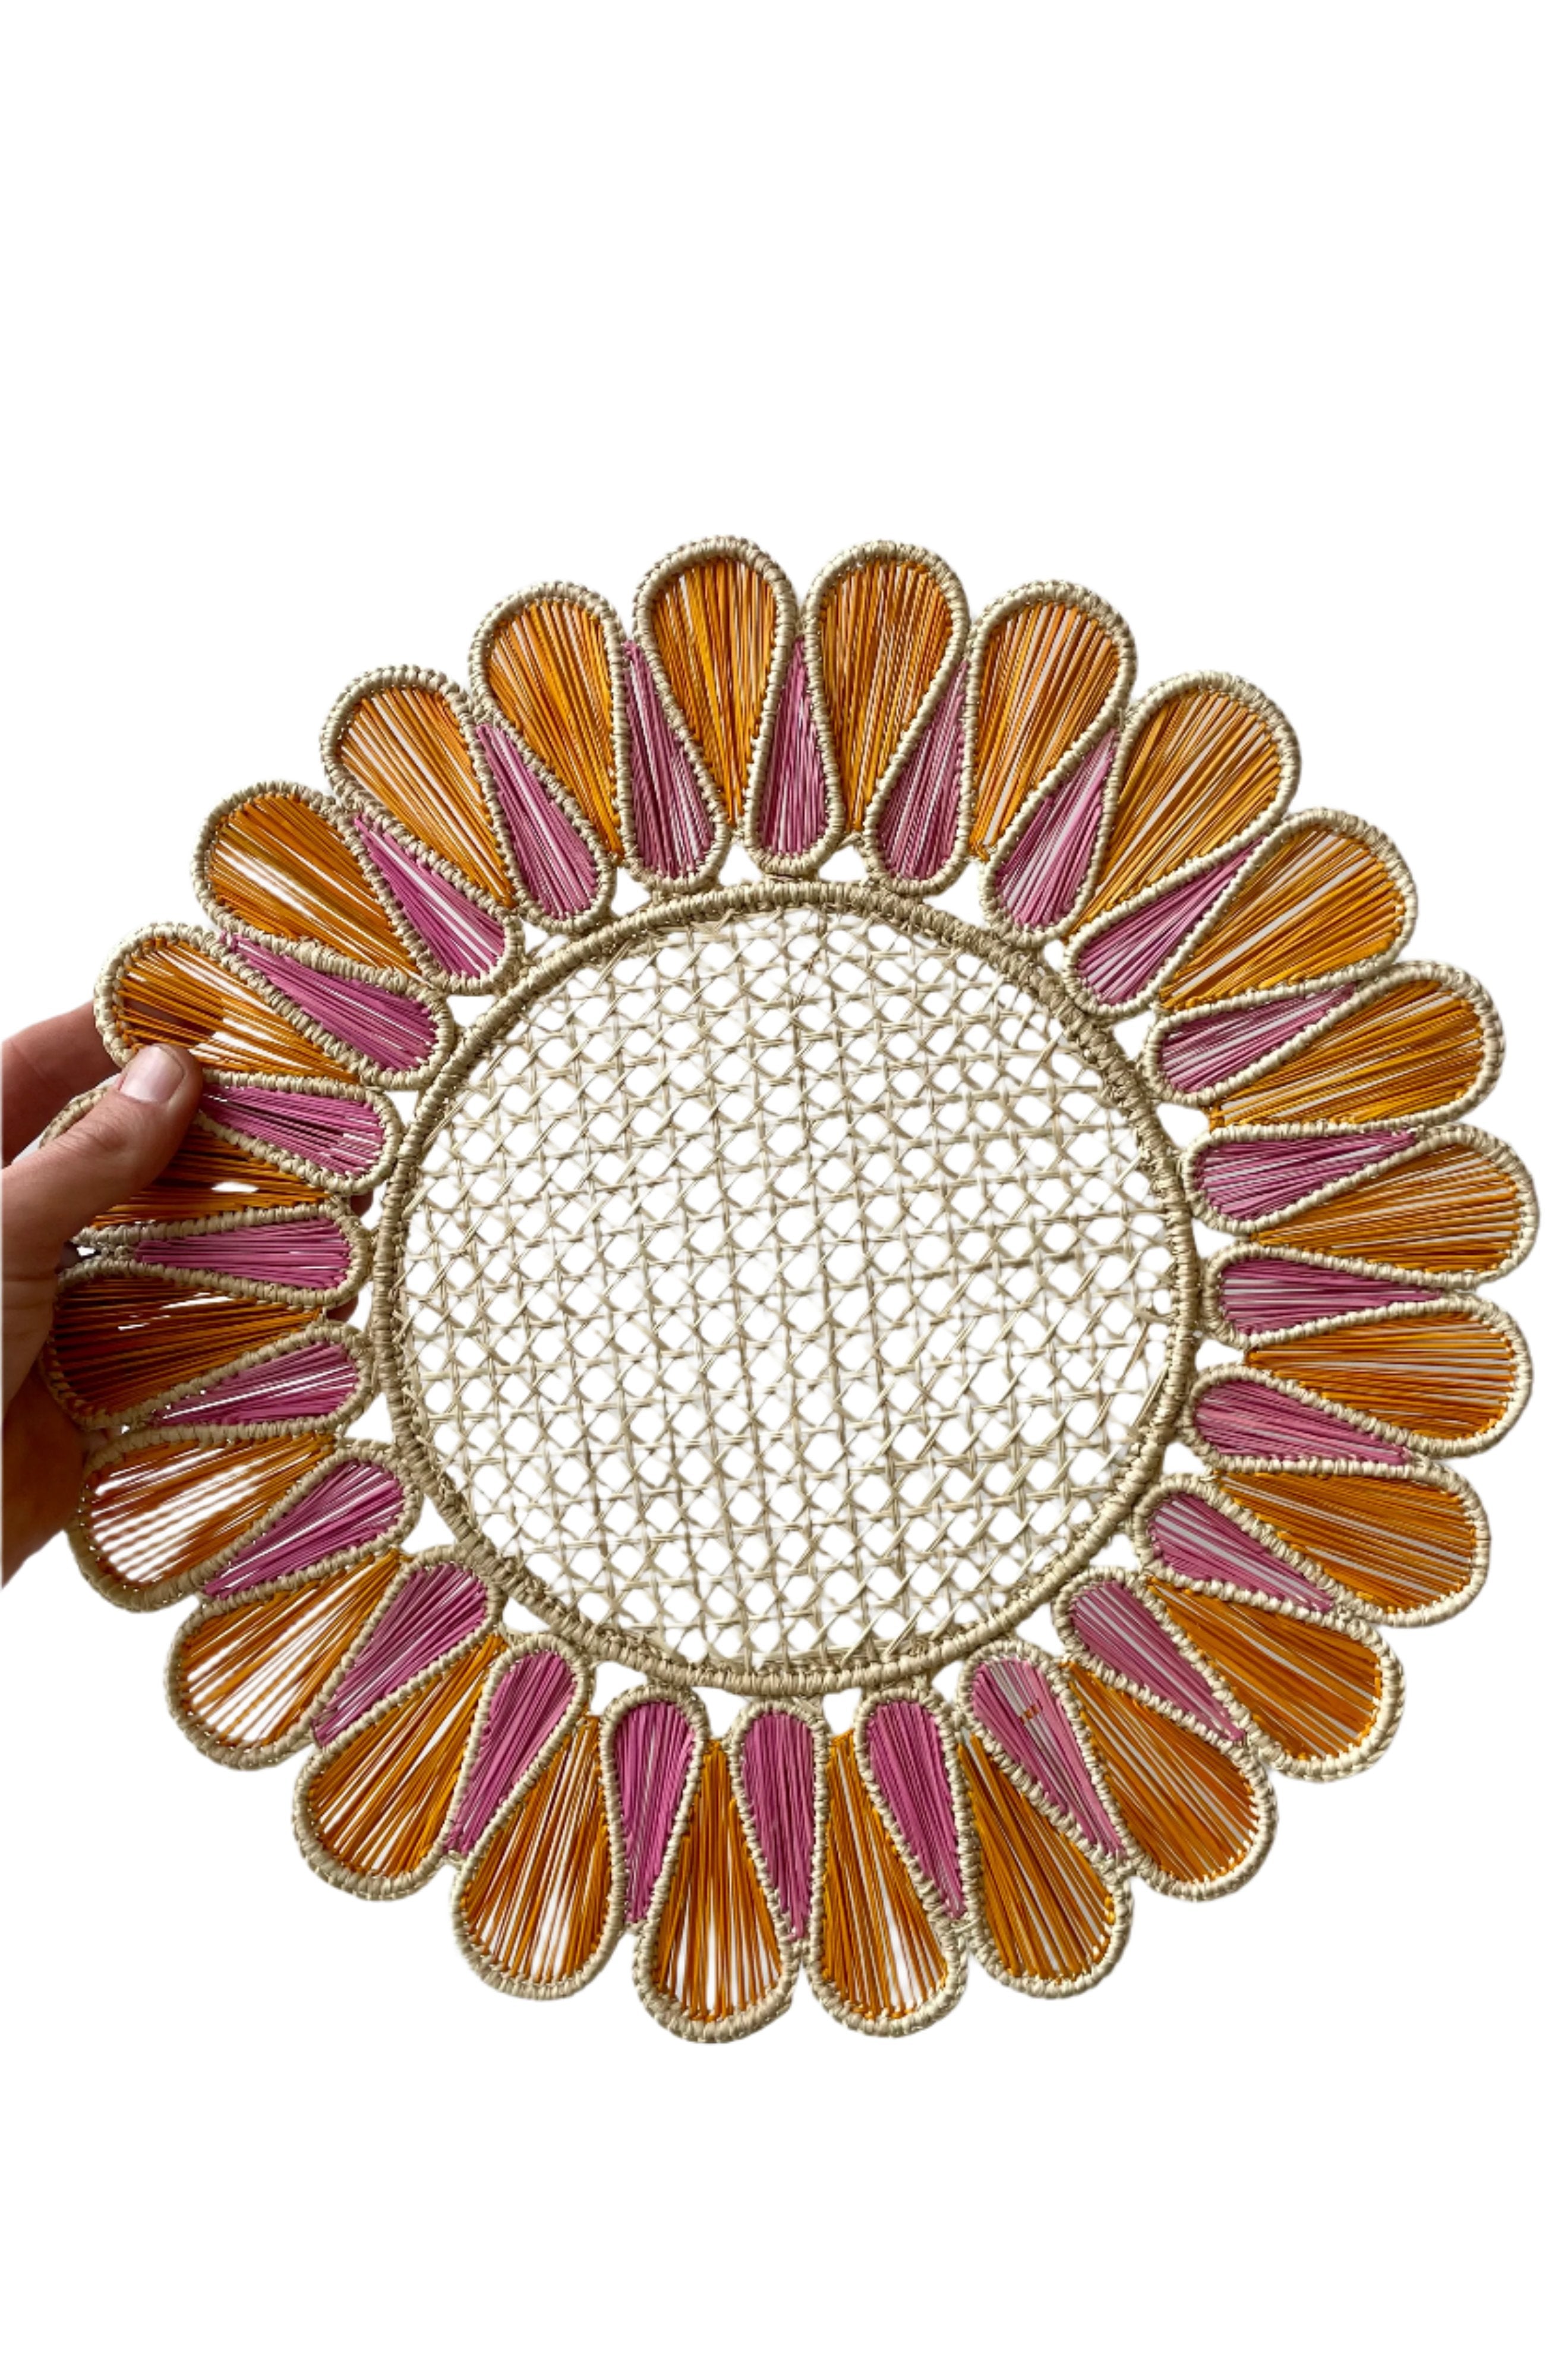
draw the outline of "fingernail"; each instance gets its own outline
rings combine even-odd
[[[153,1044],[139,1050],[122,1072],[118,1082],[119,1090],[130,1099],[153,1103],[165,1103],[173,1100],[184,1083],[184,1069],[180,1058],[164,1047]]]

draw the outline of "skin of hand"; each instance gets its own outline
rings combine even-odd
[[[24,1150],[73,1098],[101,1083],[115,1069],[100,1039],[90,1005],[26,1029],[5,1042],[1,1061],[5,1172],[0,1177],[0,1226],[4,1240],[4,1576],[7,1580],[20,1563],[66,1525],[75,1506],[84,1453],[80,1436],[43,1382],[36,1366],[52,1320],[57,1276],[73,1235],[155,1176],[174,1155],[198,1102],[203,1078],[194,1059],[175,1047],[159,1045],[143,1048],[74,1126],[33,1152]]]

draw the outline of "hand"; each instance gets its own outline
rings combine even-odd
[[[75,1507],[83,1455],[81,1437],[41,1380],[36,1363],[50,1328],[58,1266],[73,1234],[158,1174],[174,1154],[196,1105],[203,1082],[198,1066],[182,1050],[158,1045],[140,1051],[93,1107],[68,1131],[24,1157],[16,1158],[71,1099],[101,1082],[114,1069],[99,1036],[90,1005],[23,1030],[5,1042],[3,1062],[5,1176],[0,1177],[0,1220],[4,1236],[4,1577],[65,1525]]]

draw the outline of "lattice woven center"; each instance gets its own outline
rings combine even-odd
[[[522,1005],[509,1034],[481,1051],[429,1138],[405,1207],[400,1348],[406,1398],[473,1530],[605,1633],[654,1641],[711,1681],[789,1666],[838,1674],[982,1625],[1101,1516],[1161,1382],[1174,1322],[1173,1256],[1132,1122],[1045,1003],[972,952],[858,910],[815,902],[725,913],[629,938]]]

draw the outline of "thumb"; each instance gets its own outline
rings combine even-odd
[[[52,1275],[65,1243],[95,1217],[142,1187],[163,1169],[178,1146],[199,1099],[203,1075],[194,1060],[180,1049],[158,1043],[141,1050],[85,1115],[61,1134],[11,1165],[5,1177],[5,1237],[7,1277]]]

